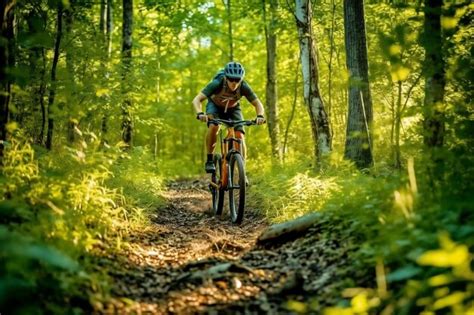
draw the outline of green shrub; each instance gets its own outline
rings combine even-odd
[[[0,310],[10,310],[22,313],[63,313],[64,309],[87,310],[95,299],[104,297],[108,289],[107,278],[95,268],[96,258],[106,251],[118,249],[122,241],[122,236],[146,221],[145,209],[160,200],[159,194],[163,184],[163,180],[148,167],[149,160],[137,153],[125,154],[118,147],[104,150],[92,134],[88,139],[79,141],[77,147],[59,149],[50,153],[37,148],[39,156],[28,142],[14,137],[4,156],[0,177],[0,276]],[[17,303],[24,296],[29,303]],[[126,182],[125,188],[119,185]],[[15,305],[21,305],[17,310]]]

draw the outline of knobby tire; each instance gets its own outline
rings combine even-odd
[[[230,161],[230,176],[232,180],[231,187],[239,187],[237,188],[229,188],[229,204],[231,219],[234,224],[240,224],[243,219],[245,204],[245,196],[246,190],[245,173],[244,164],[242,156],[238,153],[232,155]]]

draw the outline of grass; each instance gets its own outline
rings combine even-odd
[[[357,237],[360,243],[359,249],[352,254],[353,268],[377,275],[378,287],[347,291],[355,293],[341,298],[341,302],[345,307],[336,306],[317,310],[326,314],[360,314],[364,313],[405,314],[421,313],[432,314],[447,312],[454,314],[464,314],[473,310],[473,286],[474,274],[470,265],[474,244],[474,224],[472,188],[472,172],[466,173],[466,158],[445,161],[444,168],[450,170],[441,176],[429,172],[434,169],[422,159],[407,163],[408,170],[401,172],[384,167],[373,168],[369,173],[361,173],[346,163],[339,163],[337,156],[326,160],[322,171],[312,172],[301,166],[311,162],[302,160],[297,164],[274,168],[250,167],[249,171],[254,185],[250,191],[250,202],[275,222],[285,221],[313,211],[321,211],[330,219],[326,222],[343,222],[347,227],[340,232]],[[446,168],[451,163],[453,169]],[[353,282],[357,286],[356,278]]]
[[[459,157],[450,150],[442,167],[434,168],[421,158],[407,164],[408,170],[399,172],[381,164],[367,172],[360,172],[336,154],[329,156],[318,171],[308,169],[311,161],[302,159],[282,166],[272,166],[261,161],[248,162],[247,170],[250,177],[249,206],[260,211],[274,222],[286,221],[310,212],[321,211],[326,217],[325,222],[345,225],[338,231],[357,237],[360,245],[350,258],[354,269],[377,275],[377,288],[364,288],[340,298],[345,307],[336,306],[326,309],[327,314],[342,312],[349,314],[389,312],[399,314],[449,312],[460,315],[472,309],[474,275],[470,264],[474,245],[474,228],[472,158],[465,154]],[[147,214],[164,202],[161,195],[168,180],[195,175],[197,166],[189,161],[154,159],[148,151],[140,148],[125,153],[118,147],[105,150],[93,140],[49,153],[40,148],[35,148],[20,139],[14,139],[7,153],[0,178],[0,309],[10,309],[20,312],[61,313],[61,307],[75,307],[78,312],[107,294],[109,280],[102,271],[96,268],[97,248],[113,251],[120,249],[122,236],[149,223]],[[18,303],[18,298],[30,300],[27,304]],[[357,285],[357,278],[347,284]],[[432,169],[445,170],[433,173]]]
[[[21,313],[63,313],[65,309],[80,313],[89,309],[95,300],[103,299],[108,293],[110,281],[103,270],[97,269],[97,260],[103,253],[119,250],[123,236],[135,229],[147,224],[147,212],[155,209],[162,201],[160,193],[164,188],[164,178],[151,166],[152,161],[149,154],[138,152],[123,153],[118,147],[104,151],[98,142],[80,142],[77,147],[63,148],[50,153],[38,148],[33,148],[27,141],[15,138],[6,152],[0,182],[0,241],[0,309]],[[28,303],[18,302],[25,299]]]

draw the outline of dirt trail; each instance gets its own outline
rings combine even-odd
[[[271,248],[259,248],[255,246],[256,239],[267,226],[267,222],[250,209],[246,212],[243,224],[239,226],[232,225],[227,214],[220,218],[209,215],[210,197],[204,181],[182,181],[171,184],[166,194],[167,204],[152,217],[153,224],[145,230],[134,233],[125,252],[118,257],[114,257],[115,262],[109,273],[116,281],[113,289],[114,299],[98,309],[97,314],[193,314],[197,313],[212,314],[222,313],[261,314],[290,313],[285,302],[291,300],[310,303],[313,296],[318,295],[321,302],[326,303],[335,299],[333,292],[341,282],[336,280],[347,273],[343,267],[348,264],[347,253],[353,246],[351,240],[335,240],[327,236],[333,233],[320,226],[312,227],[308,236],[285,244],[275,245]]]

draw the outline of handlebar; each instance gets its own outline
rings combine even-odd
[[[247,126],[256,125],[256,120],[239,120],[235,121],[231,120],[227,120],[215,118],[216,119],[210,119],[209,118],[208,123],[213,123],[219,125],[225,124],[227,127],[235,127],[240,125]]]

